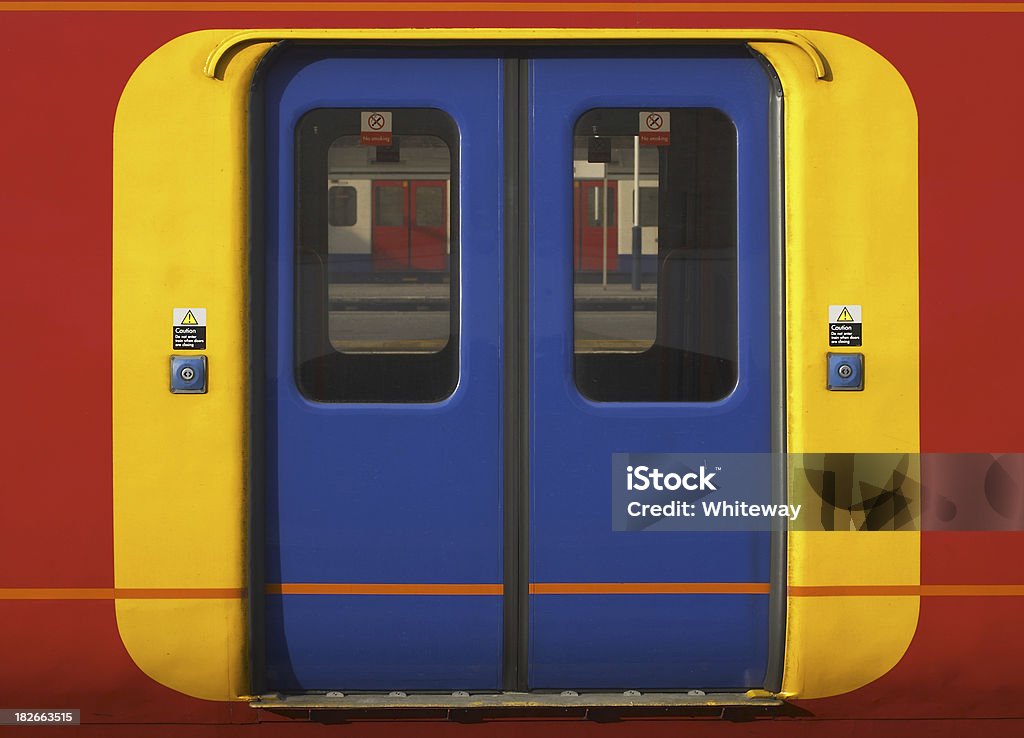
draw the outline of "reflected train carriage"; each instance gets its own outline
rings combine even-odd
[[[444,141],[432,136],[396,136],[391,146],[363,146],[358,135],[340,136],[328,151],[328,246],[330,273],[334,275],[367,272],[447,272],[449,251],[449,204],[450,154]]]

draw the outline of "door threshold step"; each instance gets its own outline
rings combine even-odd
[[[264,694],[250,700],[250,707],[283,710],[347,710],[464,709],[557,708],[768,708],[784,706],[783,700],[764,690],[753,690],[746,693],[713,692],[647,693],[628,692],[554,693],[510,692],[497,693],[369,694],[302,694],[298,695]]]

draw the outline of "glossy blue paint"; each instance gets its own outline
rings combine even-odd
[[[530,444],[531,474],[530,566],[531,582],[769,582],[769,534],[763,533],[613,532],[610,507],[612,454],[618,452],[765,452],[770,450],[769,233],[768,117],[771,88],[764,70],[751,58],[619,58],[609,59],[537,58],[530,66],[531,357]],[[660,110],[676,107],[716,107],[734,121],[738,138],[739,380],[733,394],[715,403],[596,403],[584,399],[576,389],[573,374],[573,279],[571,259],[572,209],[571,186],[573,126],[580,115],[591,108]],[[534,594],[530,606],[530,685],[535,688],[745,688],[763,685],[768,638],[767,595],[582,595]]]
[[[493,58],[399,58],[296,47],[276,54],[261,83],[265,107],[267,199],[278,204],[267,211],[266,368],[266,581],[270,583],[450,583],[495,584],[502,580],[501,427],[501,374],[498,343],[501,332],[501,62]],[[325,404],[308,401],[297,389],[293,364],[295,125],[308,110],[325,107],[383,110],[401,107],[440,108],[459,126],[461,279],[460,378],[455,393],[443,402],[424,404]],[[500,596],[457,596],[267,595],[267,687],[278,690],[499,688],[502,646],[502,604]]]
[[[500,617],[500,596],[287,595],[267,598],[266,627],[269,634],[266,653],[268,683],[280,691],[326,690],[341,689],[362,690],[497,689],[495,659],[501,656],[495,640],[495,620]]]
[[[740,686],[761,686],[764,681],[764,625],[767,621],[768,597],[757,595],[688,595],[666,594],[638,595],[586,595],[539,595],[532,598],[531,615],[535,622],[531,644],[531,685],[537,688],[627,690],[692,689],[734,689]],[[644,563],[638,562],[631,575],[636,582],[643,575]]]

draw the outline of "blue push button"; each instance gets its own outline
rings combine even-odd
[[[170,377],[170,392],[177,394],[202,394],[207,392],[207,358],[204,354],[199,356],[171,356]]]
[[[827,377],[827,389],[833,391],[860,391],[864,389],[864,355],[859,353],[854,354],[846,353],[827,353],[828,370]]]

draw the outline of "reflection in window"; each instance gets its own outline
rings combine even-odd
[[[639,109],[595,109],[584,113],[576,123],[574,139],[574,371],[578,390],[592,400],[614,402],[701,402],[722,399],[731,392],[737,380],[736,181],[736,130],[729,118],[715,109],[670,109],[670,141],[659,145],[641,145],[638,136]],[[638,217],[633,216],[639,182]],[[601,208],[606,196],[609,204],[606,218]],[[602,151],[596,162],[591,152]]]
[[[392,186],[379,186],[374,188],[375,194],[375,224],[379,226],[396,226],[400,227],[404,225],[404,214],[406,195],[406,190],[400,185],[388,183]]]
[[[416,191],[415,225],[425,227],[441,227],[445,225],[444,214],[444,188],[440,186],[419,186]]]
[[[587,226],[599,228],[603,226],[614,227],[616,222],[616,198],[614,189],[601,185],[587,188],[587,194],[585,198],[585,209],[586,213],[585,220]]]
[[[458,134],[454,123],[443,111],[427,109],[396,109],[392,111],[392,144],[386,148],[361,143],[359,109],[318,109],[306,114],[296,130],[299,157],[296,254],[296,358],[298,383],[306,397],[323,402],[434,402],[453,392],[458,375],[456,279],[451,270],[456,250],[454,225],[457,221],[454,188]]]
[[[329,224],[333,227],[349,227],[356,224],[357,216],[356,188],[349,186],[330,186],[329,191]]]
[[[657,227],[658,223],[658,199],[659,191],[657,187],[650,187],[640,186],[639,220],[641,227]]]

